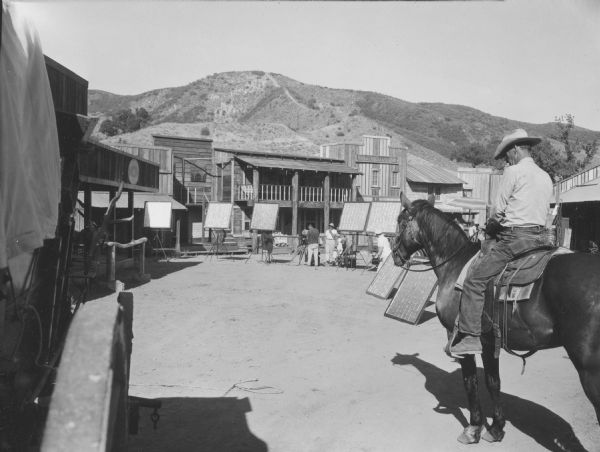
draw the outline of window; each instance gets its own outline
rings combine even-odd
[[[379,186],[379,170],[375,168],[372,171],[372,186]]]
[[[463,197],[468,198],[472,198],[473,196],[473,190],[471,189],[463,189]]]
[[[428,195],[435,195],[435,199],[438,200],[440,200],[441,192],[441,187],[439,186],[429,185],[428,188]]]
[[[206,173],[200,171],[196,171],[191,173],[191,182],[206,182]]]
[[[380,149],[381,140],[376,138],[374,139],[373,140],[373,155],[375,156],[379,156],[381,152]]]
[[[399,185],[399,172],[395,171],[391,173],[391,186],[394,187],[398,187]]]

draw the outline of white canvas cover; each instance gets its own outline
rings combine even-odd
[[[9,259],[28,253],[43,245],[43,239],[55,237],[58,218],[58,208],[60,193],[60,156],[53,103],[43,55],[38,37],[31,27],[19,19],[10,4],[3,1],[0,61],[0,268],[7,268]]]

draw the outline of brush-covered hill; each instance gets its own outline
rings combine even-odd
[[[435,103],[413,103],[372,92],[337,89],[305,84],[279,74],[256,71],[216,73],[181,87],[158,89],[135,95],[119,95],[97,90],[90,90],[88,113],[106,118],[123,109],[145,108],[151,118],[144,128],[132,133],[118,135],[108,138],[99,133],[98,138],[108,141],[152,144],[151,134],[175,134],[183,136],[203,136],[212,138],[218,147],[279,152],[295,152],[308,155],[317,155],[320,144],[336,142],[361,142],[361,135],[389,135],[393,146],[407,145],[412,159],[423,159],[445,166],[455,166],[449,159],[454,150],[474,143],[489,144],[497,141],[504,132],[520,127],[527,129],[530,133],[548,137],[555,133],[555,123],[531,124],[494,116],[466,106]],[[576,127],[571,137],[587,141],[600,140],[600,133]]]

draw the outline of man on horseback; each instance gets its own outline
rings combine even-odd
[[[539,143],[541,138],[528,136],[524,129],[517,129],[503,137],[494,154],[495,159],[504,158],[509,166],[505,168],[485,231],[495,237],[496,241],[471,270],[470,275],[464,283],[458,319],[458,327],[450,340],[449,349],[451,354],[455,356],[481,353],[481,322],[486,288],[489,282],[502,271],[506,264],[516,256],[530,249],[548,244],[543,236],[552,193],[552,182],[549,175],[534,163],[530,155],[530,148]]]

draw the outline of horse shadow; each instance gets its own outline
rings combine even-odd
[[[160,418],[155,430],[151,419],[152,409],[141,407],[137,435],[129,435],[127,447],[128,452],[156,451],[170,452],[268,452],[268,444],[253,434],[247,424],[246,413],[252,411],[249,399],[230,397],[200,398],[174,397],[176,398],[161,398],[162,406],[158,411]]]
[[[534,402],[507,393],[501,392],[501,401],[506,420],[523,433],[533,439],[545,449],[555,452],[586,452],[574,432],[570,424],[561,417],[548,409]],[[438,405],[432,409],[437,413],[453,415],[464,428],[468,425],[468,420],[462,413],[461,408],[468,409],[467,397],[463,389],[462,373],[460,369],[448,372],[419,358],[419,354],[398,354],[391,360],[394,365],[411,365],[426,377],[425,388],[436,397]],[[479,386],[483,413],[492,414],[492,406],[484,384]],[[483,369],[478,368],[478,378],[480,382],[484,381]]]

